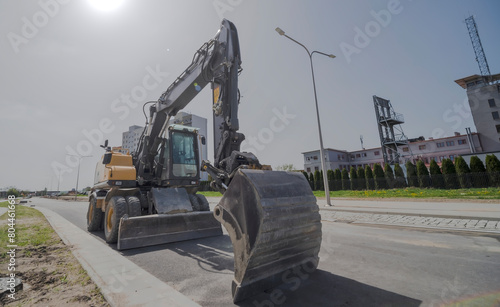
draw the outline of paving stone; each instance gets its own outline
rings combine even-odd
[[[495,229],[496,225],[497,225],[498,221],[488,221],[488,223],[487,223],[485,228],[488,229]]]
[[[466,224],[466,228],[474,228],[475,226],[479,221],[480,220],[471,220]]]
[[[480,220],[475,226],[474,228],[477,229],[485,228],[485,227],[488,222],[487,220]]]

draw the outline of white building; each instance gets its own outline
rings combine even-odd
[[[428,167],[431,160],[434,160],[440,165],[443,159],[447,158],[453,161],[455,157],[483,151],[479,141],[479,137],[478,133],[471,133],[470,136],[457,133],[451,137],[425,140],[423,137],[409,140],[408,146],[403,146],[401,154],[400,163],[403,164],[409,160],[415,164],[418,160],[422,160]],[[381,147],[353,151],[349,151],[325,148],[326,166],[326,170],[345,169],[349,170],[352,167],[366,167],[367,165],[373,168],[374,164],[377,163],[384,167],[384,161]],[[309,173],[321,169],[320,151],[316,150],[302,153],[304,157],[304,171]]]
[[[134,126],[130,126],[128,131],[122,133],[122,148],[123,152],[127,152],[131,153],[131,154],[137,150],[138,143],[144,129],[144,127],[143,127],[135,125]]]
[[[463,88],[466,89],[470,107],[475,125],[477,130],[482,147],[485,152],[493,152],[500,151],[500,74],[491,75],[489,79],[478,75],[474,75],[454,81]]]

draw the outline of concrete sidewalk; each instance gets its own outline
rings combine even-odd
[[[410,199],[397,199],[385,198],[367,200],[361,199],[331,198],[332,207],[326,205],[326,198],[317,198],[317,203],[321,210],[330,210],[342,212],[372,213],[422,216],[451,218],[462,219],[475,219],[500,220],[500,200],[493,200],[493,202],[479,202],[447,199],[441,200],[432,200],[420,199],[417,201]],[[220,201],[221,197],[207,197],[211,205],[215,205]]]
[[[72,224],[58,214],[48,209],[37,207],[35,208],[43,213],[53,228],[66,245],[70,247],[74,255],[91,278],[101,290],[103,295],[111,306],[199,306],[199,305],[127,259],[118,252],[98,240],[91,235]]]
[[[331,199],[332,207],[327,206],[326,198],[318,198],[318,204],[321,210],[331,210],[343,212],[373,213],[424,216],[463,219],[474,219],[500,220],[500,200],[494,200],[498,202],[487,203],[470,201],[466,202],[461,200],[455,201],[450,199],[441,201],[431,200],[421,200],[419,201],[395,199],[366,200],[354,199]]]

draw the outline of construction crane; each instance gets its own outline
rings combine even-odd
[[[476,23],[472,15],[464,20],[466,24],[475,54],[476,58],[480,71],[481,75],[486,79],[486,82],[489,82],[491,75],[489,67],[480,38],[477,27]]]

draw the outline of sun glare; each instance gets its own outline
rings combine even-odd
[[[98,10],[103,11],[110,11],[114,10],[118,8],[123,4],[124,0],[88,0],[88,1],[92,7]]]

